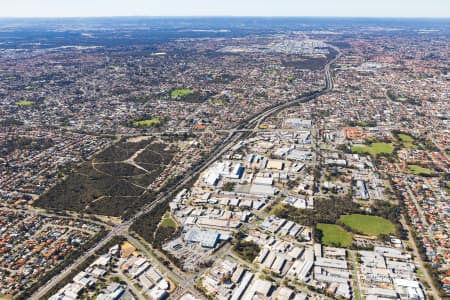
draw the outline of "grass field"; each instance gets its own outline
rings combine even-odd
[[[383,143],[378,142],[370,144],[370,146],[353,146],[351,150],[352,150],[353,153],[364,154],[369,154],[373,156],[375,156],[381,154],[387,154],[389,155],[393,153],[394,147],[392,144],[388,143]]]
[[[399,136],[397,137],[399,137],[401,141],[408,143],[412,143],[414,140],[414,138],[409,135],[401,133],[397,135]]]
[[[185,97],[189,95],[193,94],[194,91],[191,89],[176,89],[171,92],[171,97],[174,98],[180,98]]]
[[[397,136],[400,140],[401,140],[403,147],[413,149],[419,148],[414,144],[415,139],[411,136],[407,134],[401,133],[397,134]]]
[[[367,127],[369,124],[370,123],[366,121],[362,121],[357,124],[362,127]]]
[[[159,118],[155,118],[151,119],[143,120],[133,122],[133,126],[136,127],[142,127],[149,128],[154,126],[157,125],[161,124],[161,122]]]
[[[357,123],[358,126],[363,127],[374,127],[378,124],[374,121],[361,121]]]
[[[15,104],[19,106],[31,106],[35,103],[33,101],[23,100],[16,102]]]
[[[296,79],[296,77],[292,75],[291,75],[286,78],[287,80],[287,81],[291,82]]]
[[[394,224],[388,220],[377,216],[373,216],[357,214],[353,214],[349,215],[344,215],[338,220],[356,232],[359,233],[372,236],[377,236],[381,234],[396,234],[396,229]]]
[[[226,102],[222,99],[213,99],[209,100],[210,103],[216,105],[223,105],[224,102]]]
[[[161,224],[162,227],[166,227],[175,228],[176,230],[177,225],[176,223],[171,216],[170,213],[166,212],[163,217]]]
[[[416,175],[429,175],[433,174],[433,170],[416,165],[408,165],[408,170],[412,173]]]
[[[321,223],[316,225],[316,228],[322,231],[322,243],[328,246],[350,247],[352,243],[352,235],[339,226],[332,224],[325,224]]]

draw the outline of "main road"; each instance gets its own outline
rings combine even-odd
[[[83,254],[70,265],[38,289],[29,299],[37,300],[43,298],[45,294],[54,287],[87,259],[104,246],[115,236],[127,234],[130,227],[138,218],[152,210],[156,205],[165,201],[169,201],[174,197],[176,193],[189,184],[191,180],[197,176],[225,153],[237,142],[249,133],[241,129],[251,129],[259,127],[260,123],[269,116],[286,108],[302,103],[308,102],[331,91],[334,86],[333,78],[331,74],[330,67],[338,60],[341,55],[340,49],[332,47],[337,51],[337,55],[325,65],[324,69],[325,75],[325,87],[318,91],[305,95],[301,95],[296,99],[280,104],[275,105],[260,112],[231,130],[227,138],[217,147],[211,153],[208,159],[203,162],[186,173],[183,178],[171,187],[165,193],[160,195],[151,203],[144,206],[141,211],[137,213],[127,221],[112,228],[109,233],[92,248]]]

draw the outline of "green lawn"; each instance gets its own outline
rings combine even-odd
[[[359,123],[358,121],[358,126],[363,127],[375,127],[377,125],[376,122],[372,121],[360,121]]]
[[[399,136],[397,137],[399,137],[401,141],[408,143],[412,143],[414,140],[414,138],[409,135],[401,133],[397,135]]]
[[[167,227],[176,228],[177,226],[176,222],[173,219],[170,214],[171,213],[166,212],[163,217],[161,224],[162,227]]]
[[[174,98],[180,98],[185,97],[189,95],[193,94],[194,91],[191,89],[176,89],[171,92],[171,97]]]
[[[371,146],[362,146],[356,145],[358,146],[353,146],[351,149],[353,153],[364,154],[369,154],[375,156],[381,154],[392,154],[394,148],[393,144],[376,142],[377,143],[373,143],[369,145]]]
[[[418,148],[414,143],[415,139],[411,136],[407,134],[402,133],[398,133],[397,136],[402,142],[403,147],[412,149],[416,149]]]
[[[417,175],[429,175],[433,174],[433,170],[416,165],[408,165],[408,170],[414,174]]]
[[[362,127],[367,127],[369,124],[370,123],[366,121],[362,121],[357,124]]]
[[[346,231],[338,225],[330,224],[326,224],[320,223],[315,227],[322,231],[322,243],[328,246],[350,247],[352,243],[352,234]]]
[[[381,234],[396,234],[396,229],[394,224],[388,220],[381,217],[357,214],[353,214],[349,215],[344,215],[338,220],[350,228],[355,232],[367,235],[373,236],[377,236]]]
[[[31,106],[35,103],[33,101],[23,100],[16,102],[15,104],[19,106]]]
[[[212,99],[208,101],[211,102],[209,103],[216,105],[222,105],[225,101],[222,99]]]
[[[159,118],[154,118],[152,119],[142,120],[138,121],[134,121],[133,124],[134,127],[142,127],[149,128],[154,126],[157,125],[161,124],[161,122]]]

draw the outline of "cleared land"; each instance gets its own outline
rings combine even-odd
[[[396,234],[396,229],[394,224],[388,220],[381,217],[358,214],[352,214],[350,215],[344,215],[340,217],[339,221],[346,226],[356,233],[360,233],[366,235],[373,236],[377,236],[381,234]]]
[[[425,168],[418,165],[408,165],[408,170],[412,173],[416,175],[430,175],[434,173],[432,169]]]
[[[317,224],[316,228],[322,232],[322,237],[321,242],[327,246],[350,247],[352,244],[352,234],[346,231],[338,225],[330,224],[325,224],[321,223]]]
[[[387,143],[375,142],[377,143],[373,143],[368,146],[363,146],[357,145],[352,147],[352,152],[360,154],[369,154],[373,156],[379,155],[382,154],[387,154],[389,155],[393,153],[394,149],[394,148],[393,144]]]
[[[139,127],[150,128],[161,124],[161,120],[158,118],[152,118],[154,119],[150,119],[135,121],[133,122],[133,126],[135,127]]]
[[[146,203],[153,201],[156,192],[148,190],[149,185],[155,181],[173,157],[175,150],[171,148],[169,144],[148,140],[133,142],[123,140],[116,143],[97,155],[91,160],[72,168],[66,178],[40,197],[34,205],[48,209],[69,210],[78,212],[121,217],[126,217],[134,213]]]
[[[23,100],[19,101],[18,100],[15,104],[19,106],[31,106],[35,103],[33,101]]]

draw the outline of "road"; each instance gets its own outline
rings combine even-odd
[[[200,292],[193,288],[195,284],[195,276],[192,274],[187,274],[182,272],[177,268],[170,269],[162,263],[154,253],[158,254],[158,250],[154,249],[150,249],[146,242],[142,242],[138,239],[134,237],[129,234],[124,235],[129,242],[146,255],[151,261],[152,265],[156,266],[162,273],[163,277],[167,277],[177,285],[176,291],[171,295],[171,299],[179,299],[174,297],[174,295],[181,296],[187,292],[202,300],[203,296]]]
[[[351,263],[353,264],[353,268],[352,272],[353,280],[355,286],[353,288],[353,293],[355,300],[361,300],[362,291],[361,290],[361,281],[359,273],[359,266],[357,260],[357,252],[352,250],[349,250],[349,259],[351,259]],[[356,291],[358,291],[357,296],[356,295]]]
[[[425,268],[425,264],[418,250],[418,248],[412,236],[413,229],[408,224],[403,215],[401,221],[403,227],[407,229],[408,232],[409,242],[413,250],[416,260],[419,264],[423,271],[425,279],[427,283],[431,288],[431,292],[434,299],[441,299],[440,294],[434,283],[434,282],[427,268]],[[428,238],[435,246],[438,253],[442,255],[439,248],[438,244],[435,239],[434,234],[428,221],[421,205],[413,192],[407,183],[405,186],[406,191],[409,195],[411,200],[416,208],[420,219],[426,230],[425,234]],[[400,171],[400,167],[397,163],[397,167]]]
[[[421,257],[417,246],[412,236],[412,230],[406,221],[406,220],[403,214],[401,218],[401,223],[404,229],[405,228],[408,232],[409,245],[412,247],[416,266],[418,264],[422,270],[424,275],[424,278],[429,286],[430,286],[433,299],[442,299],[438,290],[435,286],[432,278],[429,273],[427,267],[426,269],[425,264]]]
[[[208,159],[185,174],[182,180],[173,186],[166,192],[157,197],[155,201],[144,206],[141,211],[137,213],[127,221],[112,228],[110,232],[92,248],[86,252],[61,272],[37,290],[29,299],[36,300],[40,299],[63,279],[70,274],[71,271],[78,267],[89,257],[109,242],[114,236],[127,234],[130,227],[138,218],[152,210],[156,205],[172,199],[179,190],[187,186],[191,180],[207,169],[210,165],[230,149],[233,145],[251,132],[239,130],[244,129],[251,129],[258,128],[262,121],[269,116],[287,108],[302,103],[306,103],[333,90],[334,84],[330,69],[331,65],[335,63],[342,54],[336,47],[337,55],[325,65],[324,69],[325,75],[325,87],[321,90],[305,96],[300,95],[298,98],[266,109],[240,124],[235,129],[231,130],[228,136],[216,149],[212,151]]]

